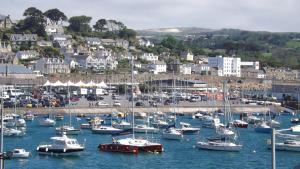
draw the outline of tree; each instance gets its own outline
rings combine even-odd
[[[29,7],[31,8],[26,9],[23,15],[26,17],[24,20],[20,20],[16,26],[14,28],[16,32],[22,33],[26,32],[28,33],[32,33],[36,34],[40,36],[46,36],[45,27],[45,20],[43,14],[40,10],[33,7]]]
[[[119,37],[125,39],[130,40],[131,39],[135,39],[136,35],[136,32],[134,30],[125,28],[123,29],[119,32]]]
[[[41,48],[39,53],[44,57],[55,57],[60,56],[60,54],[59,49],[52,47],[44,47],[42,48]]]
[[[107,30],[106,25],[107,27],[107,23],[106,19],[99,19],[95,24],[94,26],[93,24],[93,28],[97,31],[103,32],[103,31]]]
[[[51,19],[50,20],[52,24],[53,22],[57,24],[59,20],[60,21],[66,21],[67,19],[66,15],[62,12],[56,8],[52,9],[50,9],[45,12],[44,14],[47,18]]]
[[[34,7],[30,7],[28,8],[24,11],[23,16],[28,17],[43,17],[43,15],[42,11],[41,11],[38,9]]]
[[[70,18],[69,21],[70,25],[69,23],[68,29],[75,32],[79,32],[83,33],[90,32],[91,30],[91,26],[90,28],[89,24],[92,18],[87,16],[82,15],[80,16],[75,16]]]

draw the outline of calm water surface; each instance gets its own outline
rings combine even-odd
[[[55,135],[54,127],[42,127],[38,126],[38,119],[31,122],[27,122],[27,133],[25,137],[21,138],[5,138],[5,150],[10,150],[17,147],[24,148],[28,151],[31,151],[32,155],[29,159],[18,159],[8,160],[5,162],[6,168],[39,169],[46,169],[50,168],[61,169],[93,169],[95,168],[108,169],[179,169],[186,168],[191,169],[195,168],[212,169],[217,169],[221,168],[226,169],[248,168],[259,169],[271,168],[271,153],[267,149],[266,140],[271,136],[268,134],[263,134],[255,133],[253,128],[243,129],[239,129],[240,139],[244,149],[240,152],[221,152],[200,150],[194,147],[197,141],[213,133],[213,129],[201,129],[200,135],[191,135],[185,136],[183,140],[179,141],[164,140],[160,140],[164,147],[164,152],[160,154],[141,153],[137,155],[116,153],[99,152],[97,149],[99,143],[110,143],[112,138],[108,135],[98,135],[92,134],[90,130],[82,130],[82,133],[76,137],[80,143],[85,142],[86,149],[82,155],[78,157],[60,157],[43,155],[39,155],[34,151],[40,143],[49,141],[49,138]],[[300,163],[300,153],[286,152],[277,152],[277,169],[290,169]],[[184,122],[188,122],[196,126],[200,126],[200,121],[196,119],[191,119],[186,116],[178,118]],[[283,124],[283,128],[290,126],[289,117],[282,116],[278,118]],[[65,121],[57,123],[57,125],[67,123],[68,119],[65,116]],[[86,121],[83,119],[75,125]],[[161,135],[153,135],[158,138]]]

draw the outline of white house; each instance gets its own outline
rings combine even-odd
[[[158,61],[158,56],[153,54],[154,53],[143,53],[143,56],[142,54],[141,59],[143,59],[149,61]]]
[[[39,70],[41,73],[46,74],[53,74],[60,73],[65,74],[70,73],[70,68],[68,64],[63,61],[65,60],[58,58],[41,58],[36,62],[35,69],[35,70]]]
[[[217,56],[215,57],[209,57],[208,60],[208,65],[213,68],[216,68],[218,76],[230,76],[241,77],[241,60],[240,58],[232,57],[227,57]]]
[[[27,50],[29,51],[19,51],[16,53],[16,57],[21,60],[32,59],[33,59],[37,58],[39,54],[38,53],[38,52],[31,50]]]
[[[52,41],[65,41],[72,38],[72,36],[71,35],[59,34],[53,34],[52,37]]]
[[[181,53],[181,58],[188,61],[193,61],[194,60],[194,56],[190,51],[186,51]]]
[[[150,47],[154,47],[154,44],[150,41],[142,37],[143,38],[141,38],[138,40],[139,42],[140,47],[141,46]]]
[[[184,75],[188,75],[192,73],[192,67],[189,65],[180,65],[180,73]]]
[[[101,40],[99,38],[93,37],[87,37],[86,39],[85,37],[85,42],[89,45],[101,45]]]
[[[158,61],[154,62],[149,65],[150,71],[154,73],[155,74],[161,73],[165,73],[167,70],[167,66],[165,62],[161,61]]]

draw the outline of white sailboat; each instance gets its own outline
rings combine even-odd
[[[51,114],[49,114],[48,117],[44,118],[39,121],[40,126],[48,127],[52,127],[55,126],[56,123],[55,120],[54,121],[51,117]],[[51,106],[52,106],[50,102],[49,106],[49,110]],[[51,85],[50,87],[50,94],[51,92]]]
[[[174,80],[174,69],[173,72],[173,78],[172,93],[173,105],[174,121],[174,125],[173,127],[169,127],[164,130],[162,134],[162,138],[166,139],[179,140],[183,138],[183,134],[182,132],[177,130],[176,127],[176,120],[177,122],[176,116],[175,105],[174,107],[175,99],[174,101],[175,97],[175,93],[174,91],[175,87],[175,83],[176,83]]]
[[[135,127],[133,127],[132,130],[132,137],[125,138],[123,139],[119,139],[117,140],[113,138],[113,142],[108,144],[99,144],[98,148],[102,151],[116,152],[131,153],[138,153],[138,151],[153,152],[162,152],[163,150],[162,146],[160,143],[152,142],[146,139],[140,138],[135,138]],[[131,90],[132,98],[134,95],[133,76],[133,67],[134,63],[133,62],[133,58],[130,60],[132,61],[131,74]],[[135,122],[134,103],[134,99],[132,99],[131,103],[132,103],[131,107],[132,119],[132,126],[134,126]]]
[[[78,135],[80,133],[80,129],[78,129],[73,126],[72,125],[72,115],[70,109],[70,104],[71,98],[70,100],[70,95],[69,84],[68,86],[68,103],[69,119],[69,125],[65,125],[58,127],[55,129],[58,134],[66,133],[64,134],[69,135]],[[72,83],[69,80],[68,84]]]
[[[220,127],[219,130],[222,131],[218,133],[218,129],[216,133],[220,136],[219,134],[223,134],[224,135],[219,138],[221,139],[217,139],[213,140],[213,139],[205,141],[201,141],[197,142],[197,147],[201,149],[209,150],[226,151],[239,151],[242,149],[242,145],[237,143],[236,144],[236,140],[235,133],[229,128],[229,125],[228,125],[222,129]],[[227,104],[228,100],[226,83],[224,81],[223,89],[224,107],[225,119],[229,120],[230,112],[227,111]],[[234,138],[230,137],[234,134]],[[227,124],[229,124],[229,121],[227,121]]]

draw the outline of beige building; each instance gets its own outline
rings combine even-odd
[[[2,15],[0,13],[0,29],[10,29],[13,25],[12,19],[11,21],[9,14],[8,16]]]

